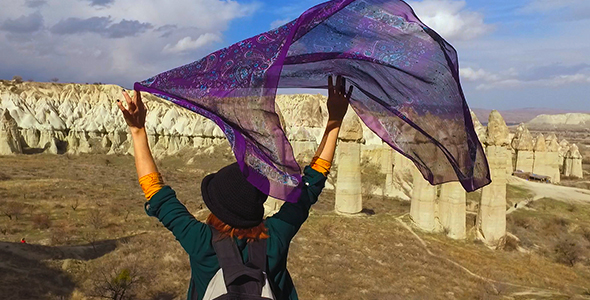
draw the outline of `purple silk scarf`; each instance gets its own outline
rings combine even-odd
[[[296,202],[301,192],[301,172],[275,111],[275,97],[277,88],[327,88],[327,77],[331,74],[343,75],[355,88],[351,98],[351,106],[365,124],[390,146],[413,161],[426,180],[433,184],[459,180],[466,191],[473,191],[490,183],[488,164],[482,147],[475,133],[470,113],[460,85],[457,53],[453,47],[419,20],[409,5],[400,0],[332,0],[318,5],[308,10],[297,19],[281,27],[242,41],[208,55],[200,60],[171,70],[135,84],[136,89],[155,94],[213,120],[225,133],[243,173],[252,184],[268,195],[291,202]]]

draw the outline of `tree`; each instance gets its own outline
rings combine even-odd
[[[140,279],[137,273],[127,268],[120,269],[116,269],[108,271],[101,271],[102,278],[94,282],[94,294],[99,297],[108,299],[117,300],[132,299],[134,296],[132,290]]]
[[[95,230],[97,230],[101,229],[104,225],[104,214],[98,209],[93,209],[89,212],[91,213],[88,216],[88,220],[89,224],[91,224]]]
[[[19,202],[15,202],[13,201],[9,202],[3,201],[0,205],[0,214],[7,216],[10,220],[13,220],[13,216],[18,221],[18,217],[22,214],[26,207],[25,205]]]
[[[55,77],[53,78],[51,78],[50,81],[55,83],[59,82],[59,78]]]
[[[87,269],[89,281],[88,294],[94,297],[116,300],[134,299],[140,290],[145,289],[145,285],[149,283],[154,274],[142,264],[138,257],[126,257],[121,260],[120,258],[107,259],[103,259],[100,264]]]
[[[21,76],[15,75],[12,80],[16,83],[21,83],[23,82],[23,78]]]

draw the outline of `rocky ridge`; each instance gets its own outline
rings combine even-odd
[[[526,124],[532,129],[546,129],[569,130],[579,131],[582,130],[586,131],[590,130],[590,114],[586,113],[568,113],[564,114],[560,114],[552,115],[543,114],[536,117]]]
[[[43,152],[57,154],[103,153],[112,154],[133,154],[131,138],[123,118],[116,105],[116,100],[121,98],[122,87],[114,85],[63,84],[26,82],[0,81],[0,155]],[[173,155],[186,150],[202,153],[213,151],[219,145],[227,145],[224,134],[212,121],[160,98],[144,93],[143,98],[148,108],[146,127],[154,156],[158,158]],[[276,95],[276,109],[284,130],[293,147],[297,161],[304,162],[309,160],[320,142],[327,117],[326,96],[318,95]],[[361,156],[382,167],[383,172],[389,174],[392,165],[395,170],[388,180],[387,188],[380,193],[405,199],[411,198],[413,164],[404,156],[392,154],[392,150],[357,118],[350,118],[343,126],[343,139],[362,144]],[[514,152],[518,150],[541,151],[545,148],[558,150],[562,166],[570,148],[569,143],[563,141],[558,146],[556,136],[549,136],[545,142],[535,140],[523,123],[512,138],[501,115],[496,110],[490,115],[488,127],[483,126],[472,112],[475,129],[482,143],[503,146]]]

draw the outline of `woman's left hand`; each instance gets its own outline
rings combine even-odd
[[[117,104],[123,115],[132,133],[138,132],[144,128],[147,111],[146,107],[141,99],[141,95],[139,91],[136,90],[132,99],[127,92],[123,91],[122,93],[127,103],[128,108],[125,108],[120,100],[117,100]]]

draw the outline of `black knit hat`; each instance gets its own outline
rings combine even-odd
[[[223,222],[235,228],[250,228],[258,225],[263,221],[264,209],[263,204],[268,197],[246,180],[236,162],[221,169],[216,173],[207,175],[202,181],[201,186],[201,191],[204,202],[212,213]]]

